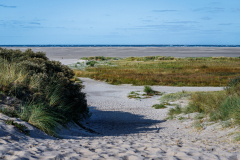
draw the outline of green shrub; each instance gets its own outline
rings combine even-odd
[[[40,52],[34,53],[29,49],[22,53],[20,50],[9,50],[0,48],[0,91],[2,91],[6,94],[11,96],[15,96],[21,100],[23,104],[28,104],[31,102],[30,108],[31,106],[35,109],[34,113],[41,109],[50,117],[49,113],[58,115],[58,119],[54,125],[59,124],[64,126],[66,123],[73,122],[78,122],[85,118],[89,116],[89,113],[86,100],[85,93],[81,92],[83,86],[72,81],[71,80],[74,75],[73,71],[67,66],[63,65],[57,61],[51,61],[46,57],[45,53]],[[52,135],[55,135],[51,128],[51,125],[45,125],[45,130],[43,126],[42,129]],[[45,118],[44,121],[50,123],[54,118]],[[37,110],[35,106],[39,106],[40,104],[44,106],[44,109],[37,107]],[[29,113],[33,113],[33,109],[29,109]],[[30,118],[25,116],[26,120]],[[50,127],[50,130],[46,129]],[[32,114],[27,115],[31,116]],[[32,122],[33,124],[37,124]]]
[[[149,95],[154,94],[154,90],[149,86],[145,85],[147,86],[144,86],[144,92],[145,92]]]
[[[94,61],[90,61],[85,64],[88,65],[92,67],[94,67],[94,65],[98,62]]]

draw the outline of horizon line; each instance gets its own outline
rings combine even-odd
[[[114,46],[118,47],[125,46],[130,46],[134,47],[134,46],[138,47],[145,46],[145,47],[150,46],[164,47],[179,46],[194,46],[192,47],[197,46],[208,46],[206,47],[212,46],[225,47],[223,46],[232,47],[240,47],[240,43],[239,45],[232,45],[214,44],[6,44],[8,45],[4,44],[6,45],[0,45],[0,47],[15,47],[13,46],[20,47],[46,47],[44,46],[53,47],[58,47],[71,46],[69,47],[86,46],[94,47],[107,46],[114,47]]]

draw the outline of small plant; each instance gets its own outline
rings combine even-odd
[[[14,117],[19,118],[19,114],[16,110],[4,108],[5,109],[0,109],[0,112],[10,117]]]
[[[178,120],[185,120],[186,118],[181,116],[181,117],[178,118]]]
[[[147,86],[144,86],[144,92],[148,93],[146,94],[149,95],[153,95],[154,94],[154,90],[149,86],[145,85]]]
[[[201,120],[196,120],[193,125],[193,127],[197,129],[198,130],[202,130],[204,125],[201,123]]]
[[[87,64],[85,65],[88,65],[92,67],[94,67],[94,65],[98,62],[94,61],[90,61],[85,63]]]
[[[132,91],[128,94],[128,98],[131,98],[129,99],[133,98],[137,99],[146,98],[151,98],[151,96],[156,95],[160,95],[164,94],[164,93],[156,91],[153,91],[152,94],[141,94],[141,95],[138,93],[136,93],[141,91]]]
[[[167,101],[163,101],[162,104],[170,106],[176,106],[177,104],[172,103],[174,104],[172,104]]]
[[[194,118],[194,119],[198,120],[199,119],[203,119],[206,115],[202,113],[197,114]]]
[[[133,91],[131,91],[130,94],[137,94]]]
[[[158,91],[154,91],[150,86],[146,85],[145,87],[144,85],[144,90],[143,90],[148,96],[159,95],[160,95],[160,96],[164,94],[164,93]]]
[[[127,97],[130,99],[132,98],[137,99],[141,99],[140,95],[139,97],[140,94],[133,91],[131,91]]]
[[[171,93],[163,95],[160,99],[160,100],[165,101],[174,101],[184,98],[190,98],[190,97],[192,94],[192,92],[188,92],[184,90],[182,90],[182,92]]]
[[[18,128],[19,131],[27,135],[29,135],[29,131],[30,132],[27,127],[21,124],[16,123],[15,124],[13,120],[4,120],[5,123],[9,125],[13,125],[17,128]]]
[[[180,105],[176,105],[178,106],[175,106],[175,108],[171,108],[168,113],[169,116],[171,116],[179,114],[183,112],[183,111]]]
[[[228,121],[223,121],[219,124],[221,124],[223,128],[227,128],[233,126],[233,122],[230,120],[226,120]]]
[[[162,104],[155,104],[151,107],[157,109],[162,109],[167,108],[165,105],[161,103]]]

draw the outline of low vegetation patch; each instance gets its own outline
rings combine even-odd
[[[82,60],[95,61],[99,61],[114,60],[118,60],[122,58],[112,57],[107,57],[101,56],[97,56],[93,57],[95,56],[91,56],[89,57],[85,57],[79,58]]]
[[[177,106],[169,110],[168,114],[170,119],[175,117],[177,115],[183,113],[188,114],[196,112],[200,113],[195,116],[195,122],[193,126],[198,129],[202,129],[203,128],[203,124],[202,123],[206,121],[215,122],[222,122],[222,127],[227,127],[235,125],[240,126],[240,91],[239,93],[240,85],[240,76],[230,79],[230,80],[227,87],[222,91],[204,92],[195,92],[191,94],[189,103],[186,107],[182,108],[183,107]]]
[[[145,85],[154,85],[177,86],[227,86],[229,78],[232,78],[240,75],[240,57],[197,57],[179,58],[159,56],[135,57],[128,57],[124,59],[118,59],[96,56],[98,57],[94,57],[82,58],[90,61],[100,61],[102,60],[111,62],[111,65],[99,65],[96,67],[86,67],[85,70],[80,70],[76,68],[73,72],[79,77],[89,77],[94,79],[99,80],[105,81],[111,84],[122,84]]]
[[[85,64],[91,66],[91,67],[95,67],[93,66],[99,62],[96,61],[89,61]]]
[[[168,108],[162,103],[160,104],[155,104],[151,107],[157,109],[161,109]]]
[[[170,102],[176,101],[180,99],[186,98],[184,99],[186,99],[190,98],[193,93],[194,92],[188,92],[183,90],[182,92],[171,93],[163,95],[160,99],[162,101],[168,101],[166,102],[172,101]]]
[[[160,96],[164,94],[164,93],[157,91],[153,90],[150,86],[144,86],[144,88],[143,92],[146,92],[142,94],[141,95],[140,91],[133,91],[128,94],[128,98],[140,99],[145,98],[152,98],[150,97],[156,95],[160,95]]]
[[[129,93],[127,97],[130,99],[134,98],[135,99],[141,99],[141,95],[138,93],[133,91]]]
[[[20,116],[19,117],[19,112],[16,111],[16,110],[4,108],[5,109],[0,109],[0,112],[10,117],[14,117],[19,118]]]
[[[168,119],[172,119],[177,115],[182,113],[183,112],[182,108],[179,104],[177,105],[173,108],[170,108],[168,114],[169,118],[168,116]]]
[[[158,91],[153,90],[151,87],[146,85],[145,87],[144,85],[144,90],[143,91],[149,96],[160,95],[164,94]]]
[[[27,135],[29,135],[29,131],[30,132],[26,126],[21,124],[16,123],[12,120],[4,120],[4,121],[6,124],[16,126],[14,127],[18,128],[19,131]]]

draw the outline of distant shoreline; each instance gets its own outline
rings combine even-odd
[[[149,45],[0,45],[0,47],[240,47],[240,45],[162,45],[153,44]]]
[[[185,57],[217,57],[221,56],[230,57],[240,57],[240,47],[1,47],[14,50],[19,49],[24,52],[26,49],[31,48],[35,53],[40,51],[45,52],[47,57],[54,60],[63,59],[78,59],[82,57],[96,56],[115,57],[122,57],[120,58],[135,56],[133,57],[151,56],[155,56],[159,55],[162,56]]]

